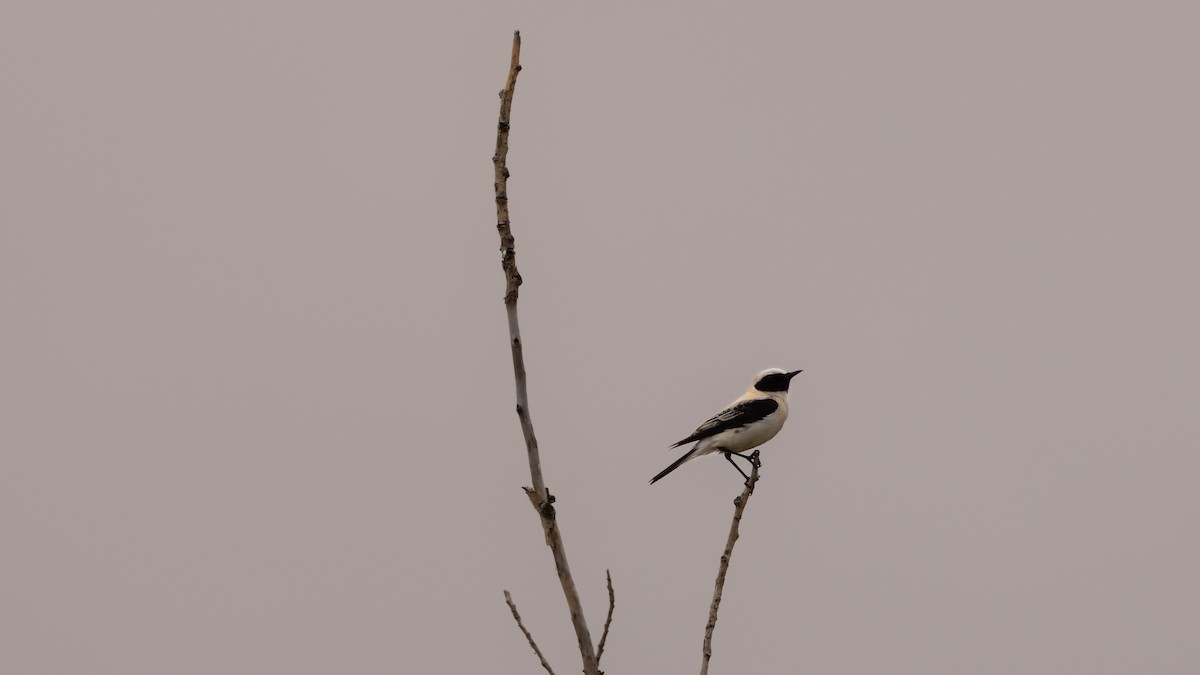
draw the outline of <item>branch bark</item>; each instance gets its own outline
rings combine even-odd
[[[517,401],[516,409],[526,444],[532,487],[523,488],[541,521],[546,542],[551,549],[556,569],[567,603],[586,675],[600,675],[598,661],[577,590],[568,563],[553,504],[555,500],[544,484],[538,448],[529,410],[526,376],[517,310],[518,290],[523,281],[516,266],[515,240],[512,234],[508,207],[507,180],[511,176],[506,165],[511,109],[517,76],[521,69],[519,61],[521,43],[520,34],[518,30],[514,34],[510,65],[505,87],[500,93],[501,100],[495,153],[493,157],[495,180],[494,184],[497,213],[497,229],[500,239],[501,261],[506,283],[504,300],[509,328]]]
[[[749,499],[759,478],[759,470],[761,466],[759,451],[755,450],[751,455],[752,471],[743,491],[734,501],[735,509],[726,545],[720,560],[720,564],[705,630],[703,649],[703,657],[700,675],[707,675],[712,652],[712,638],[715,628],[719,607],[722,599],[723,589],[735,543],[739,537],[740,522]]]
[[[518,626],[526,638],[529,644],[539,659],[542,666],[550,675],[555,675],[554,672],[537,645],[529,631],[525,627],[509,591],[504,590],[505,599]]]

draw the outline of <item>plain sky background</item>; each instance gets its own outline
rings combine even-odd
[[[651,489],[646,481],[677,455],[668,448],[770,366],[799,368],[788,426],[765,450],[764,478],[744,520],[715,640],[714,673],[1180,675],[1200,672],[1200,311],[1200,6],[1193,2],[548,3],[7,2],[0,16],[0,673],[148,675],[539,672],[501,597],[509,588],[558,673],[578,672],[578,655],[541,530],[520,488],[529,481],[513,400],[491,182],[496,115],[514,27],[525,37],[513,119],[510,186],[533,414],[569,553],[595,635],[605,613],[604,569],[612,569],[619,603],[603,666],[608,673],[696,673],[705,614],[739,479],[720,459],[698,460]]]

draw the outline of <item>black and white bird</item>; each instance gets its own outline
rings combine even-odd
[[[655,483],[689,460],[699,456],[719,452],[749,481],[749,477],[733,460],[734,455],[747,459],[751,457],[742,454],[774,438],[781,429],[788,415],[788,391],[791,379],[802,371],[798,370],[789,372],[776,368],[770,368],[759,373],[746,393],[732,403],[728,407],[699,426],[692,434],[670,447],[678,447],[694,442],[695,446],[653,478],[650,483]]]

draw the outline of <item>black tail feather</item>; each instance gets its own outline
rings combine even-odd
[[[693,447],[682,456],[650,480],[650,484],[653,484],[667,475],[676,469],[691,457],[697,448]]]

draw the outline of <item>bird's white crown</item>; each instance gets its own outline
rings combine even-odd
[[[801,372],[800,370],[792,371],[787,371],[777,368],[771,368],[760,372],[757,376],[751,388],[760,392],[775,393],[781,393],[785,395],[789,388],[789,384],[792,378]]]
[[[787,371],[779,368],[768,368],[758,373],[755,377],[754,381],[756,383],[760,381],[765,377],[769,375],[778,374],[787,374]]]

